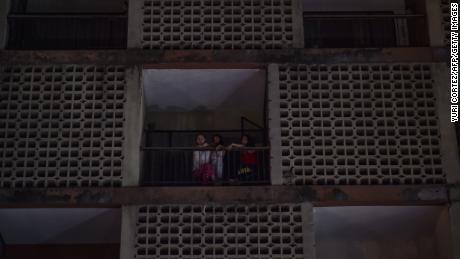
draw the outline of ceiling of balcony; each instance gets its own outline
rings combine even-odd
[[[264,101],[265,87],[265,71],[257,69],[148,69],[143,71],[144,94],[146,105],[149,111],[173,111],[177,112],[196,111],[229,111],[241,109],[250,110],[262,110]]]

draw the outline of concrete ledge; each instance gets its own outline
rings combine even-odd
[[[425,205],[444,204],[448,203],[447,189],[443,186],[255,186],[251,187],[235,186],[233,187],[132,187],[110,188],[70,188],[38,189],[0,189],[0,207],[4,208],[11,207],[119,207],[123,205],[157,204],[206,203],[288,203],[311,202],[316,206],[342,206],[365,205]]]
[[[0,51],[0,65],[23,64],[94,64],[125,65],[129,66],[143,64],[197,63],[212,67],[217,64],[226,63],[226,65],[237,64],[244,67],[244,64],[293,63],[316,64],[347,63],[372,63],[423,62],[449,62],[449,50],[445,48],[418,47],[420,48],[384,48],[338,49],[297,49],[275,50],[143,50],[139,49],[96,51],[20,51],[8,50]]]

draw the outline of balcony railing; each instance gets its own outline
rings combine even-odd
[[[360,14],[354,13],[350,14],[334,13],[304,13],[304,27],[305,47],[310,48],[322,48],[373,47],[394,47],[423,46],[428,44],[427,31],[427,26],[425,16],[420,14]]]
[[[202,134],[210,141],[213,135],[217,134],[221,136],[226,144],[235,143],[239,142],[242,134],[247,134],[251,136],[253,142],[261,146],[265,144],[265,134],[266,134],[264,130],[248,129],[243,130],[245,131],[237,130],[150,130],[148,129],[144,131],[145,137],[145,145],[153,147],[192,147],[195,143],[195,138],[198,133]]]
[[[233,149],[197,148],[187,147],[144,147],[144,170],[142,179],[143,185],[257,185],[270,184],[269,161],[269,147],[252,147]]]
[[[80,15],[72,14],[12,14],[8,16],[9,27],[7,49],[14,49],[46,50],[73,49],[122,49],[126,48],[127,42],[127,16],[116,14],[84,14]]]

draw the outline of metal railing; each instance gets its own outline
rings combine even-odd
[[[195,138],[198,133],[205,135],[208,142],[212,141],[212,135],[219,134],[223,138],[224,144],[239,143],[242,133],[249,135],[252,139],[252,142],[257,144],[264,145],[266,144],[265,130],[261,129],[248,129],[240,130],[242,129],[226,130],[155,130],[147,129],[144,131],[145,141],[145,146],[156,147],[190,147],[195,145]]]
[[[64,49],[122,49],[126,48],[127,42],[127,16],[120,14],[17,14],[12,14],[8,16],[8,38],[7,49],[55,50]]]
[[[0,259],[3,259],[5,257],[6,251],[6,244],[1,233],[0,234]]]
[[[144,169],[142,180],[142,185],[168,185],[172,186],[191,185],[257,185],[270,184],[269,161],[269,147],[253,147],[225,149],[186,147],[144,147]]]
[[[305,47],[330,48],[359,47],[391,47],[422,46],[428,44],[426,32],[427,28],[425,16],[420,14],[358,14],[354,13],[350,14],[336,13],[304,13],[304,27]]]

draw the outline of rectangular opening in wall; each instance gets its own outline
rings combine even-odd
[[[121,228],[121,209],[94,208],[29,208],[27,209],[0,209],[0,234],[4,244],[4,259],[17,259],[21,258],[36,259],[42,258],[53,259],[99,258],[108,259],[115,259],[119,258]]]
[[[143,185],[180,185],[251,184],[269,184],[268,160],[269,154],[266,139],[265,104],[266,70],[258,69],[144,69],[143,74],[144,100],[145,104],[144,164]]]
[[[314,218],[317,258],[326,259],[356,259],[379,258],[406,259],[451,259],[450,227],[447,207],[443,206],[357,206],[355,207],[320,207],[314,208]]]
[[[127,0],[100,0],[96,1],[86,0],[70,0],[66,1],[56,0],[12,0],[10,11],[8,17],[8,34],[7,49],[51,50],[72,49],[121,49],[126,48],[127,40]]]
[[[388,1],[368,0],[349,0],[345,1],[331,0],[304,0],[304,26],[305,48],[338,48],[391,47],[428,46],[428,34],[425,5],[423,1],[407,0],[392,0]]]

